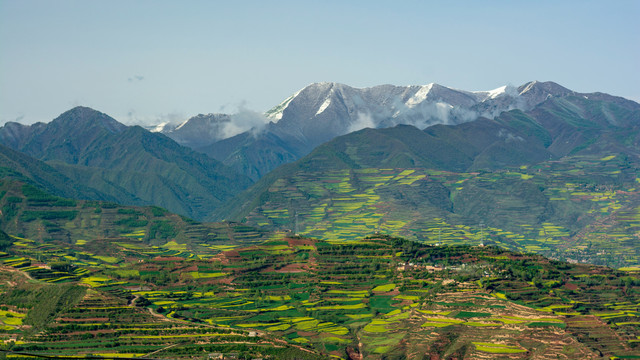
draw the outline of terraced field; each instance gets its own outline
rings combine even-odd
[[[488,172],[458,173],[417,168],[413,169],[400,168],[386,169],[379,168],[303,171],[279,178],[270,185],[253,208],[241,216],[247,224],[290,231],[299,235],[329,240],[351,241],[377,233],[403,237],[431,244],[494,244],[508,249],[540,253],[553,258],[619,267],[640,266],[640,256],[636,233],[640,230],[640,193],[636,169],[622,154],[603,157],[575,157],[507,170]]]
[[[7,179],[0,179],[0,209],[2,216],[0,224],[2,230],[19,238],[32,239],[26,241],[44,246],[51,241],[58,241],[79,246],[80,252],[90,252],[101,245],[93,240],[116,241],[121,238],[141,241],[155,245],[163,250],[180,251],[187,247],[205,252],[226,250],[241,245],[256,243],[268,239],[272,233],[239,223],[213,223],[203,224],[168,212],[158,207],[134,207],[102,202],[65,199],[50,195],[24,182]],[[67,259],[73,261],[84,260],[95,263],[109,262],[108,258],[96,259],[89,255],[80,253],[76,259]],[[29,247],[23,244],[26,250],[33,251]]]
[[[640,334],[640,280],[636,272],[621,272],[599,267],[550,261],[536,255],[514,253],[494,247],[432,246],[386,237],[330,242],[297,237],[280,239],[225,251],[194,252],[191,246],[172,241],[157,247],[133,237],[123,236],[117,241],[90,240],[74,244],[48,243],[20,239],[2,255],[2,334],[11,358],[19,353],[62,355],[74,353],[103,357],[204,358],[210,353],[241,354],[248,357],[281,358],[385,358],[392,357],[421,358],[425,354],[443,357],[476,358],[597,358],[601,355],[621,357],[635,355]],[[32,298],[45,290],[58,300],[46,311]],[[39,254],[40,261],[28,253]]]
[[[7,358],[71,357],[192,359],[219,353],[242,358],[420,358],[427,354],[440,358],[616,358],[634,358],[640,337],[640,269],[635,261],[636,191],[625,179],[605,186],[583,183],[572,173],[582,168],[560,162],[499,173],[455,173],[401,169],[365,169],[337,171],[301,190],[299,185],[278,180],[266,203],[249,223],[260,222],[283,228],[273,233],[240,223],[199,224],[155,208],[140,208],[56,198],[15,180],[1,182],[2,226],[10,235],[0,231],[0,349]],[[545,198],[545,209],[566,214],[567,222],[499,219],[501,212],[491,210],[505,226],[499,228],[489,220],[481,226],[465,225],[463,215],[452,211],[460,202],[471,201],[470,190],[480,199],[497,188],[505,188],[504,200],[486,205],[507,209],[523,208],[523,200]],[[601,262],[623,264],[620,270],[555,261],[525,252],[535,250],[581,262],[596,249]],[[584,166],[608,171],[613,158],[584,161]],[[286,209],[268,208],[292,194],[299,197]],[[293,235],[285,226],[293,221],[293,231],[307,235],[322,235],[326,241]],[[398,233],[413,235],[420,243],[379,234]],[[427,192],[429,201],[400,208]],[[530,182],[531,192],[514,193],[512,189],[522,189],[521,181]],[[378,200],[393,199],[387,207]],[[307,213],[307,205],[321,203]],[[545,176],[545,166],[556,167]],[[496,246],[470,246],[482,243]]]

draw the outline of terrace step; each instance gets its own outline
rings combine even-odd
[[[582,342],[586,344],[604,356],[616,356],[627,354],[633,354],[633,351],[627,346],[625,341],[612,329],[598,317],[591,315],[575,316],[567,319],[567,330],[575,336]]]

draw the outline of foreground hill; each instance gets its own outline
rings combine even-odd
[[[219,205],[250,185],[249,179],[234,172],[217,161],[179,145],[165,136],[149,132],[137,126],[127,127],[106,115],[89,108],[78,107],[64,113],[48,124],[40,123],[28,126],[10,122],[0,129],[0,142],[14,149],[45,162],[68,178],[93,190],[80,193],[78,197],[99,200],[110,200],[131,205],[157,205],[183,215],[198,219],[208,218]]]
[[[640,280],[637,275],[600,267],[551,261],[536,255],[516,253],[493,247],[449,246],[435,247],[387,237],[374,237],[347,243],[297,238],[286,238],[219,253],[195,251],[186,243],[170,242],[172,248],[154,247],[133,237],[106,242],[95,239],[72,243],[14,238],[14,244],[0,253],[0,304],[1,338],[13,341],[4,347],[15,354],[115,357],[147,357],[173,359],[207,358],[209,353],[279,359],[339,357],[345,359],[423,358],[426,353],[433,359],[504,358],[517,359],[631,358],[637,351]],[[86,261],[86,253],[95,254],[92,261]]]
[[[377,231],[404,236],[432,243],[470,243],[491,242],[507,248],[540,252],[548,256],[620,267],[640,264],[637,242],[637,223],[633,220],[640,203],[637,181],[640,162],[638,151],[640,127],[640,104],[600,94],[589,99],[582,96],[552,98],[525,112],[514,110],[504,113],[493,120],[484,119],[453,126],[436,125],[422,131],[412,126],[402,125],[386,129],[366,129],[340,137],[320,146],[301,160],[284,166],[267,175],[246,192],[229,202],[219,213],[223,218],[246,221],[250,224],[291,230],[303,235],[332,239],[355,239]]]

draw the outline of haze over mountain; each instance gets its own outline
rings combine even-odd
[[[209,122],[203,122],[204,116],[197,116],[183,123],[180,128],[164,127],[158,129],[183,144],[205,153],[219,160],[254,179],[259,178],[278,166],[304,156],[317,146],[338,136],[365,128],[386,128],[401,124],[411,125],[421,129],[437,124],[458,124],[472,121],[480,117],[493,118],[504,111],[515,109],[527,111],[550,97],[561,97],[577,93],[552,82],[541,82],[533,81],[518,87],[505,86],[489,91],[466,91],[448,88],[434,83],[422,86],[401,86],[385,85],[360,89],[337,83],[314,83],[297,92],[266,113],[269,124],[256,123],[254,128],[232,137],[225,137],[221,129],[221,121],[228,121],[229,117],[222,115],[208,115]],[[199,130],[189,132],[187,128]]]
[[[48,124],[38,123],[30,126],[13,123],[8,123],[0,129],[0,143],[47,163],[65,176],[94,190],[80,197],[91,199],[107,199],[126,204],[145,205],[152,204],[164,207],[180,214],[200,219],[208,217],[218,205],[249,185],[251,180],[234,172],[217,161],[180,145],[163,135],[149,132],[138,126],[125,126],[107,115],[86,107],[77,107],[62,114]]]
[[[331,360],[640,360],[640,20],[640,1],[340,1],[0,1],[0,359]]]

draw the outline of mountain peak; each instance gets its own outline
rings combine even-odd
[[[549,94],[553,96],[561,96],[570,94],[574,93],[574,92],[554,82],[548,81],[542,82],[535,80],[525,84],[517,88],[519,94],[522,95],[526,93],[545,93]]]
[[[433,83],[429,83],[431,84],[424,85],[419,87],[418,91],[408,100],[407,100],[405,104],[409,107],[414,107],[423,101],[427,99],[428,95],[434,87],[438,87],[440,85]]]
[[[89,127],[98,126],[103,128],[112,133],[119,133],[128,127],[123,124],[103,113],[88,107],[81,106],[77,106],[63,113],[50,123],[51,126],[74,126]]]
[[[520,86],[516,89],[518,96],[522,99],[523,109],[526,110],[530,109],[539,104],[553,97],[560,97],[575,94],[575,92],[564,87],[556,83],[549,81],[542,82],[538,81],[532,81]]]
[[[318,88],[323,89],[332,88],[335,86],[344,86],[344,84],[342,84],[334,82],[316,82],[310,84],[303,88],[303,89]]]

